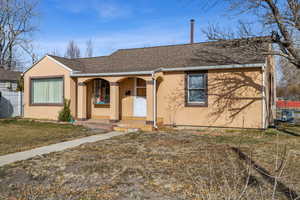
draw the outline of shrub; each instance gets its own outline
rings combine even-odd
[[[24,92],[24,79],[22,76],[17,82],[17,86],[16,90],[22,92]]]
[[[68,122],[72,120],[72,117],[70,107],[70,102],[72,101],[65,99],[64,100],[64,105],[63,109],[59,112],[58,120],[61,121]]]

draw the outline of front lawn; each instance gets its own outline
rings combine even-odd
[[[285,123],[280,123],[282,124],[278,124],[280,125],[278,126],[280,130],[288,134],[294,135],[296,136],[300,136],[300,125],[293,125]]]
[[[0,198],[6,199],[10,197],[17,199],[50,199],[55,200],[66,199],[70,200],[123,199],[183,200],[188,199],[195,200],[240,199],[244,200],[263,199],[296,199],[300,193],[300,138],[279,132],[275,130],[261,131],[249,130],[245,131],[235,130],[203,130],[194,131],[175,131],[167,130],[162,132],[142,133],[133,133],[94,143],[87,144],[62,152],[52,153],[43,157],[37,157],[30,160],[20,162],[0,168]]]
[[[88,130],[80,126],[75,126],[67,124],[60,124],[52,123],[40,122],[29,120],[19,120],[12,119],[8,120],[0,120],[0,155],[27,150],[37,147],[43,146],[77,138],[91,135],[96,133]]]

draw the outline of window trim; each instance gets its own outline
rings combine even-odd
[[[63,100],[65,99],[65,78],[62,74],[61,76],[37,76],[29,77],[29,98],[30,106],[63,106],[64,104],[63,102],[61,103],[34,103],[32,102],[33,90],[33,85],[32,81],[35,80],[49,79],[62,78],[63,82]]]
[[[106,106],[110,106],[110,95],[111,97],[110,90],[110,82],[104,79],[98,78],[97,79],[93,79],[93,83],[91,84],[93,84],[92,93],[92,97],[94,106],[100,106],[98,107],[104,106],[102,107]],[[95,89],[96,85],[96,81],[99,80],[101,81],[101,85],[103,80],[107,82],[108,82],[109,94],[109,102],[107,103],[99,104],[95,103],[95,93],[96,87]]]
[[[208,77],[207,75],[208,71],[206,70],[203,70],[199,71],[189,71],[185,72],[185,87],[184,85],[185,93],[185,107],[208,107]],[[189,75],[197,75],[195,74],[199,74],[203,75],[204,79],[204,87],[205,97],[204,102],[189,102],[189,96],[188,81]]]

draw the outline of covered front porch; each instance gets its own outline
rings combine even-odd
[[[115,77],[77,77],[77,109],[76,111],[78,120],[88,120],[93,122],[108,122],[114,124],[132,124],[139,125],[143,124],[152,126],[155,125],[155,89],[156,82],[154,78],[148,75],[149,76],[137,76]],[[140,122],[133,122],[138,121]]]
[[[88,119],[83,121],[78,121],[77,120],[76,125],[81,125],[93,130],[97,130],[114,131],[131,132],[135,132],[139,130],[146,131],[152,131],[154,127],[153,124],[146,124],[146,120],[138,119],[120,120],[117,122],[113,122],[107,119]]]

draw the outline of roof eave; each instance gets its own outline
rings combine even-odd
[[[232,69],[249,68],[254,68],[261,67],[265,65],[265,63],[257,63],[253,64],[242,64],[224,65],[206,66],[193,66],[189,67],[171,68],[163,68],[160,70],[165,71],[184,71],[201,70],[205,70],[222,69]]]
[[[17,82],[19,79],[0,79],[0,81],[13,81]]]
[[[99,76],[117,76],[136,75],[150,75],[158,71],[163,71],[167,72],[172,71],[187,71],[204,70],[223,69],[231,69],[250,68],[257,68],[262,67],[266,64],[264,63],[255,63],[253,64],[239,64],[227,65],[207,66],[193,66],[187,67],[171,68],[167,68],[161,67],[163,68],[158,68],[152,71],[143,71],[123,72],[103,73],[71,73],[71,77],[80,77]]]
[[[152,73],[152,71],[137,71],[133,72],[122,72],[106,73],[71,73],[71,77],[81,77],[98,76],[117,76],[134,75],[151,75]]]

